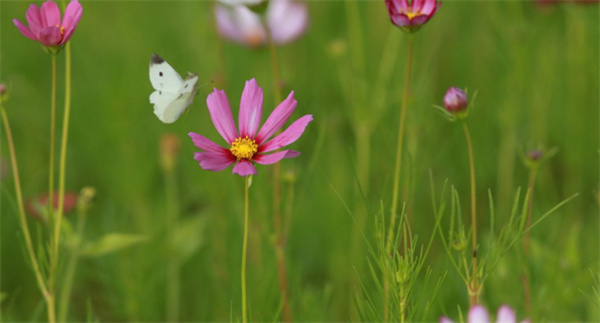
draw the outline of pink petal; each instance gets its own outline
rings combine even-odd
[[[237,174],[243,177],[250,175],[257,174],[256,170],[254,166],[250,161],[246,160],[240,160],[234,167],[232,171],[233,174]]]
[[[78,0],[70,1],[66,8],[62,22],[62,25],[66,30],[77,27],[78,23],[81,18],[83,9],[81,5]]]
[[[72,36],[76,28],[77,27],[74,27],[67,30],[66,31],[61,40],[59,45],[62,45],[69,41]]]
[[[306,3],[296,2],[288,0],[278,0],[270,2],[267,14],[268,25],[273,38],[274,42],[278,44],[284,44],[292,41],[304,33],[308,26],[308,9]]]
[[[198,161],[202,169],[210,171],[220,171],[228,167],[233,164],[235,160],[230,154],[209,152],[195,152],[194,159]]]
[[[247,81],[241,97],[238,123],[240,128],[240,136],[243,137],[247,136],[253,139],[255,135],[261,120],[263,97],[263,92],[254,78],[249,81]]]
[[[475,305],[469,310],[467,322],[470,323],[490,323],[490,320],[489,315],[486,309],[481,305]]]
[[[207,104],[212,121],[218,131],[228,144],[230,144],[239,136],[232,116],[230,106],[224,91],[215,89],[207,98]]]
[[[403,13],[395,15],[391,15],[391,20],[393,24],[400,27],[409,26],[411,23],[410,19]]]
[[[306,115],[297,120],[284,131],[271,140],[260,146],[259,147],[259,152],[263,153],[275,150],[286,146],[296,141],[304,132],[306,127],[313,119],[312,115]]]
[[[424,0],[423,8],[421,9],[421,13],[426,14],[424,15],[429,15],[432,13],[436,6],[437,2],[436,0]]]
[[[37,36],[41,30],[45,28],[40,12],[40,11],[37,5],[31,4],[26,12],[26,18],[29,25],[29,27],[33,34]]]
[[[51,47],[59,45],[60,41],[61,41],[62,37],[61,31],[59,27],[49,27],[42,30],[39,36],[39,41],[40,41],[46,46]]]
[[[499,308],[497,315],[496,320],[497,323],[515,323],[517,322],[516,315],[515,311],[508,306],[504,305]]]
[[[295,151],[291,150],[283,150],[285,151],[280,151],[275,153],[269,154],[259,154],[254,156],[253,159],[256,163],[264,165],[268,165],[276,163],[282,159],[287,158],[294,158],[300,155],[300,152]]]
[[[60,10],[55,2],[49,0],[43,3],[40,10],[43,23],[43,27],[47,28],[48,27],[60,27],[61,20],[60,17]]]
[[[251,46],[255,46],[263,44],[266,40],[265,31],[260,20],[260,17],[245,6],[234,6],[232,7],[217,5],[215,9],[215,13],[217,21],[217,26],[220,34],[225,38],[243,44]]]
[[[413,0],[412,5],[411,3],[411,8],[413,12],[417,12],[421,11],[425,0]]]
[[[278,105],[268,118],[260,130],[256,138],[256,143],[260,145],[267,140],[285,124],[297,106],[297,102],[294,98],[294,92],[292,91],[284,101]]]
[[[431,17],[426,15],[420,15],[415,17],[410,21],[411,26],[412,25],[414,25],[416,26],[425,24]]]
[[[13,19],[13,23],[24,36],[30,39],[38,41],[35,35],[30,31],[30,29],[18,20],[17,19]]]
[[[188,135],[192,138],[194,145],[200,149],[207,152],[222,152],[223,150],[228,151],[227,149],[222,147],[218,145],[212,141],[201,135],[193,132],[190,132]]]
[[[439,319],[439,323],[455,323],[452,320],[447,317],[444,316]]]

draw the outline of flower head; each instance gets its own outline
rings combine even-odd
[[[484,306],[480,305],[474,305],[469,311],[468,316],[467,323],[491,323],[491,321],[487,310]],[[516,312],[507,305],[502,305],[498,310],[496,318],[496,323],[517,323]],[[440,323],[453,323],[453,321],[446,317],[440,317]],[[529,319],[524,319],[526,320],[520,321],[523,323],[529,323]]]
[[[265,28],[261,20],[261,16],[251,10],[247,6],[241,5],[228,6],[222,5],[216,5],[215,12],[219,33],[224,37],[232,41],[240,43],[251,47],[255,47],[263,45],[267,43],[267,36]],[[270,0],[265,14],[265,18],[274,42],[281,45],[293,41],[304,33],[308,25],[308,9],[306,4],[290,0]]]
[[[385,0],[391,20],[393,24],[410,33],[417,31],[419,29],[434,16],[442,3],[435,0]]]
[[[294,122],[285,130],[273,138],[269,139],[287,122],[297,105],[293,92],[282,102],[275,109],[267,119],[260,130],[258,130],[261,121],[263,97],[262,89],[258,85],[255,79],[247,81],[241,97],[239,116],[239,132],[235,125],[228,100],[224,91],[215,89],[207,98],[207,105],[214,125],[230,148],[225,148],[220,146],[203,136],[192,132],[188,133],[194,143],[203,152],[195,152],[195,158],[203,169],[213,171],[220,171],[234,164],[233,173],[242,176],[257,174],[253,163],[265,165],[273,164],[284,158],[295,158],[301,153],[291,150],[283,150],[268,154],[268,153],[284,147],[296,141],[303,133],[306,127],[313,119],[312,115],[305,115]]]
[[[466,109],[468,105],[467,95],[465,91],[459,88],[455,87],[450,87],[445,94],[443,103],[446,110],[451,113],[454,113],[462,111]]]
[[[467,91],[456,87],[450,87],[447,91],[444,97],[443,102],[443,107],[435,105],[434,106],[440,113],[450,121],[462,120],[468,116],[469,110],[471,110],[477,94],[477,92],[474,93],[470,101],[468,99]]]
[[[73,34],[82,15],[82,7],[77,0],[72,0],[67,6],[61,22],[61,13],[56,3],[52,1],[45,1],[39,9],[37,5],[31,4],[26,13],[26,18],[29,26],[26,26],[16,18],[12,21],[22,34],[26,37],[39,42],[48,48],[52,52],[56,52],[70,39]]]

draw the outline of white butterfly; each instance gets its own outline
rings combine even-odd
[[[162,58],[155,53],[151,57],[149,71],[150,80],[155,91],[149,97],[150,103],[154,105],[154,114],[164,123],[174,123],[192,102],[195,94],[195,89],[198,82],[198,75],[189,73],[185,80]]]

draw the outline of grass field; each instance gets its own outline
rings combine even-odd
[[[477,182],[478,232],[483,256],[495,250],[482,248],[491,240],[489,191],[494,199],[496,237],[508,219],[519,187],[524,200],[529,174],[520,152],[543,146],[547,151],[556,146],[557,154],[539,166],[532,204],[533,221],[568,197],[579,194],[532,228],[530,255],[524,256],[520,239],[489,271],[479,299],[493,314],[502,303],[516,308],[519,320],[528,317],[533,321],[600,321],[599,208],[600,8],[597,3],[562,3],[543,5],[530,1],[445,1],[435,16],[414,35],[414,53],[408,101],[399,199],[405,205],[417,251],[435,235],[421,272],[414,274],[414,291],[408,298],[411,321],[436,321],[443,314],[457,320],[469,310],[469,295],[441,242],[440,232],[447,236],[450,223],[449,213],[441,220],[442,230],[436,233],[430,180],[436,191],[437,204],[445,181],[456,188],[467,231],[470,224],[469,157],[461,124],[442,119],[432,105],[441,105],[446,90],[454,85],[479,94],[466,122],[471,130]],[[244,180],[229,169],[215,173],[202,170],[192,156],[197,149],[187,135],[192,130],[224,145],[211,121],[205,101],[213,86],[225,90],[236,118],[244,82],[255,77],[264,92],[263,121],[275,106],[271,62],[268,48],[254,49],[218,39],[210,1],[82,1],[84,14],[70,43],[72,55],[72,104],[67,157],[66,190],[76,192],[89,185],[98,192],[84,224],[84,247],[111,233],[128,234],[132,243],[116,242],[114,251],[83,254],[77,260],[66,319],[70,321],[241,321],[240,265],[242,255]],[[382,217],[389,223],[398,128],[407,61],[408,35],[391,24],[384,1],[309,1],[310,28],[299,40],[277,48],[285,96],[293,89],[299,104],[291,120],[310,113],[315,117],[301,138],[289,148],[303,152],[298,158],[280,161],[282,214],[291,219],[285,254],[290,312],[294,321],[383,321],[384,296],[370,268],[382,238],[375,223]],[[48,192],[51,74],[51,56],[13,27],[12,18],[24,20],[29,1],[0,1],[0,81],[8,85],[9,99],[3,104],[11,123],[25,199]],[[250,188],[250,225],[247,270],[249,320],[254,321],[284,321],[276,255],[273,214],[273,166],[258,166]],[[1,319],[6,322],[47,320],[46,305],[29,264],[16,208],[11,171],[1,178]],[[147,98],[153,90],[147,75],[150,54],[159,53],[181,74],[190,71],[199,74],[199,83],[216,82],[200,88],[192,106],[176,123],[168,125],[158,121]],[[181,143],[173,176],[165,176],[160,164],[160,141],[165,134],[173,134]],[[30,217],[29,225],[37,251],[44,255],[48,236],[47,226]],[[58,54],[58,119],[63,120],[65,51]],[[59,254],[57,289],[62,291],[72,251],[66,243]],[[531,309],[527,312],[521,277],[525,267],[530,271]],[[3,128],[1,142],[2,167],[10,168],[6,137]],[[75,228],[78,217],[74,211],[64,219]],[[377,310],[369,315],[362,310],[370,304]],[[425,282],[427,268],[431,269],[429,283]],[[375,267],[375,277],[384,277]]]

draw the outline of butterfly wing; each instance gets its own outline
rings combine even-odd
[[[186,109],[193,101],[195,93],[195,89],[199,78],[195,75],[191,75],[184,81],[180,91],[176,98],[164,110],[159,118],[162,122],[167,123],[172,123],[176,121]]]
[[[183,80],[179,74],[163,59],[157,54],[153,54],[150,61],[150,65],[149,72],[150,80],[154,89],[161,91],[175,93],[179,93],[183,83]]]

